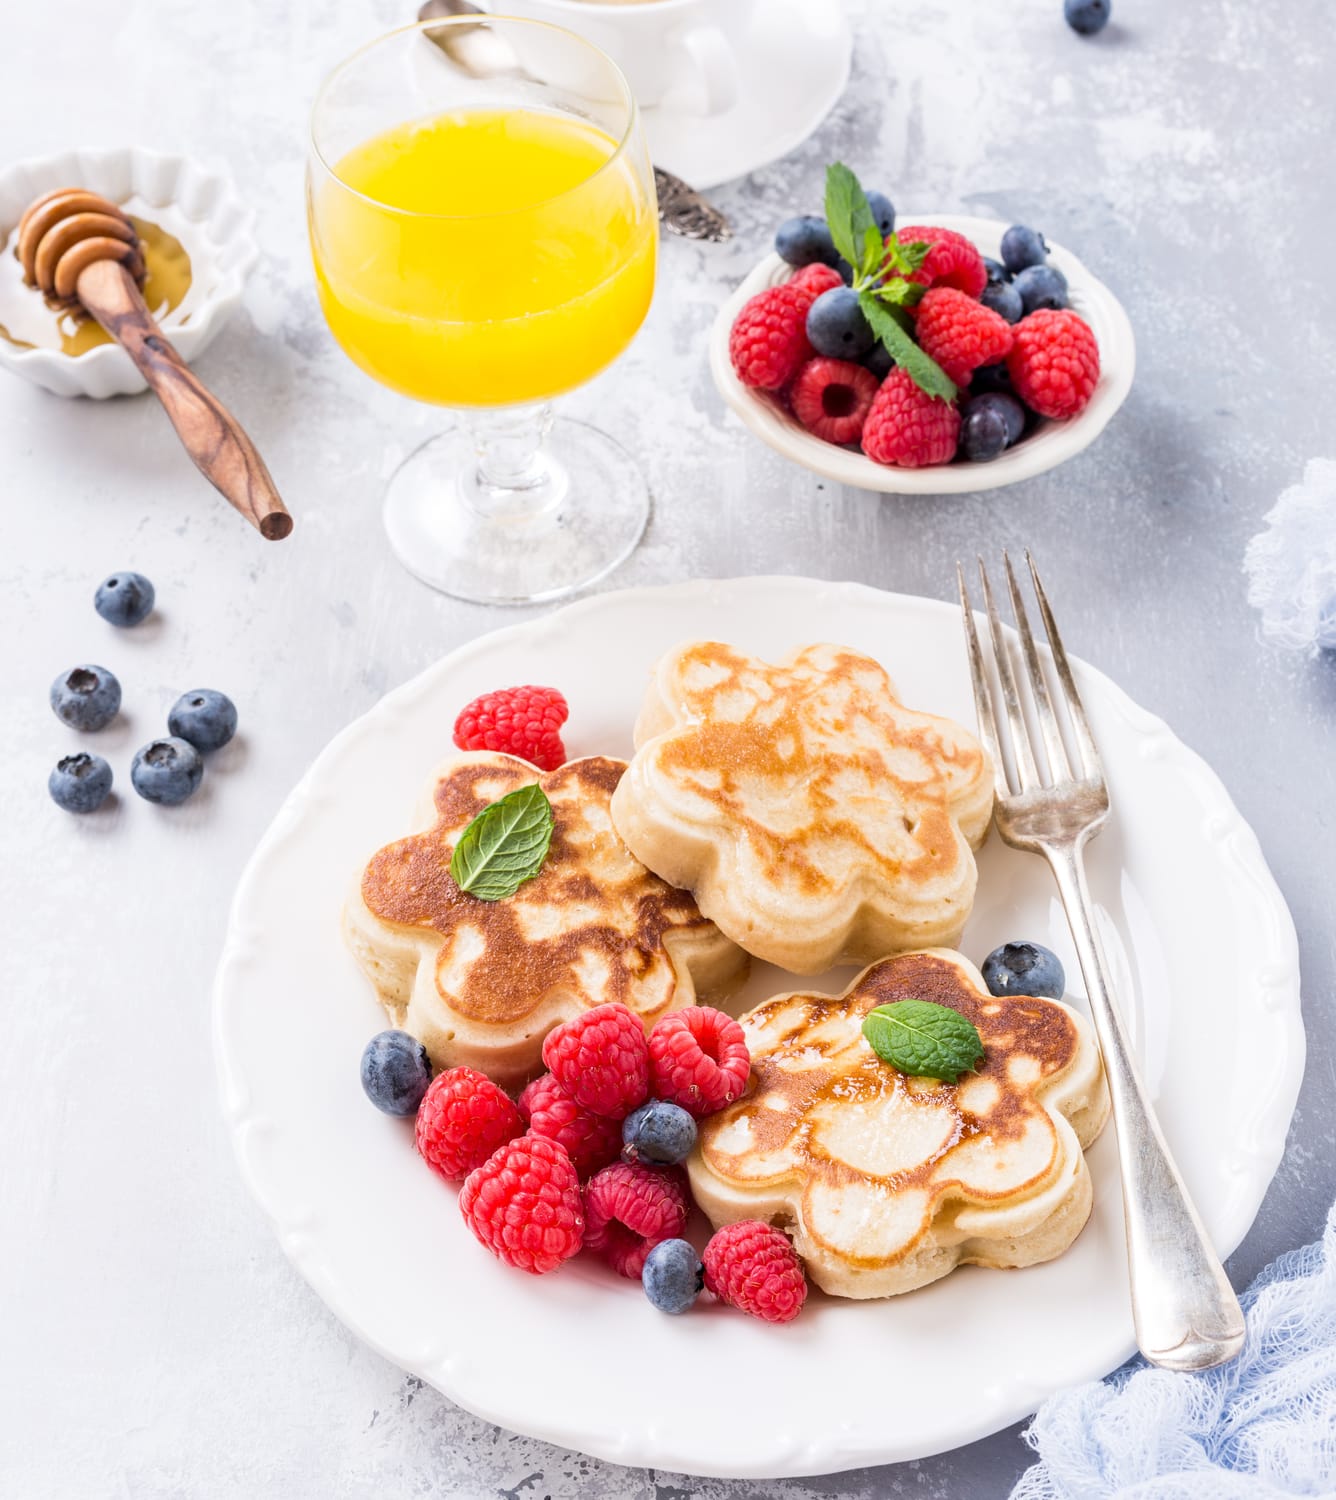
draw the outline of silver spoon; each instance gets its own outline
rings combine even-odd
[[[654,170],[660,221],[668,231],[686,238],[717,243],[730,239],[733,231],[723,212],[675,174],[655,165]],[[475,77],[529,77],[510,44],[492,28],[481,25],[474,27],[447,27],[423,32],[458,67]],[[488,14],[470,0],[426,0],[417,13],[419,21]]]

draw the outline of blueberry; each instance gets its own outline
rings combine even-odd
[[[866,193],[866,199],[874,220],[884,239],[891,234],[895,223],[895,209],[890,199],[878,190]]]
[[[1111,13],[1111,0],[1064,0],[1064,14],[1068,25],[1081,35],[1093,35],[1101,31],[1108,21]]]
[[[199,786],[203,773],[203,763],[196,748],[182,738],[161,738],[152,741],[135,753],[131,769],[131,782],[136,792],[147,801],[162,805],[177,805],[191,796]]]
[[[127,571],[110,575],[97,588],[94,601],[96,611],[107,622],[118,627],[132,627],[141,623],[153,610],[156,593],[151,582],[141,574]]]
[[[1315,637],[1318,648],[1325,651],[1336,652],[1336,594],[1320,608]]]
[[[1039,944],[1028,942],[1013,942],[1002,945],[989,954],[982,967],[982,974],[988,989],[995,996],[1023,995],[1061,999],[1065,992],[1065,974],[1061,962],[1054,953]]]
[[[806,328],[808,337],[817,353],[829,357],[858,361],[871,351],[875,342],[875,336],[859,304],[857,293],[848,288],[838,287],[821,294],[812,304],[807,316]]]
[[[426,1049],[416,1038],[401,1030],[387,1030],[374,1035],[362,1054],[360,1071],[362,1086],[369,1100],[384,1113],[400,1117],[414,1116],[432,1080],[431,1064]]]
[[[1068,287],[1064,274],[1047,264],[1028,268],[1018,273],[1013,284],[1014,291],[1018,293],[1024,313],[1028,314],[1040,308],[1059,309],[1068,306]]]
[[[702,1288],[704,1275],[703,1265],[694,1247],[684,1239],[668,1239],[657,1244],[647,1253],[642,1272],[642,1284],[649,1301],[661,1311],[672,1314],[683,1314],[694,1304]]]
[[[846,287],[851,287],[855,277],[854,268],[842,257],[838,257],[835,267]]]
[[[879,380],[884,380],[894,366],[894,361],[889,351],[884,344],[878,342],[862,362]]]
[[[49,696],[52,709],[64,724],[77,730],[94,731],[102,729],[114,719],[120,707],[121,689],[117,679],[107,668],[89,664],[76,667],[56,679],[51,686]]]
[[[817,262],[834,266],[839,259],[827,223],[823,218],[809,215],[791,218],[780,225],[775,235],[774,248],[783,260],[797,269]]]
[[[236,707],[227,696],[214,690],[198,689],[184,694],[176,701],[168,715],[168,726],[171,734],[190,743],[200,752],[205,753],[219,749],[231,740],[236,731],[238,719]]]
[[[987,407],[976,407],[972,405],[961,425],[959,448],[960,455],[972,462],[988,462],[999,456],[1008,445],[1008,431],[1005,418],[999,413]]]
[[[1026,420],[1026,410],[1018,399],[1008,393],[995,391],[972,397],[969,401],[966,414],[981,410],[991,411],[1002,417],[1007,430],[1007,446],[1011,446],[1023,436]]]
[[[1003,282],[986,286],[980,298],[981,303],[1000,315],[1011,325],[1019,322],[1024,313],[1024,309],[1021,295],[1016,286],[1008,280]]]
[[[1010,273],[1000,261],[983,256],[983,263],[987,276],[987,285],[992,286],[1002,284],[1010,281]]]
[[[697,1131],[694,1119],[687,1111],[672,1103],[652,1100],[636,1109],[624,1120],[622,1128],[623,1156],[627,1161],[664,1165],[680,1163],[689,1155],[695,1143]]]
[[[1048,249],[1047,243],[1041,233],[1022,225],[1012,225],[1004,234],[1001,244],[1001,256],[1006,267],[1013,275],[1027,267],[1044,264]]]
[[[1011,392],[1012,386],[1009,370],[1005,362],[978,368],[973,374],[970,389],[972,395],[994,391]]]
[[[49,793],[58,806],[71,813],[88,813],[97,809],[109,794],[113,779],[112,771],[106,759],[81,752],[61,759],[51,773],[48,782]]]

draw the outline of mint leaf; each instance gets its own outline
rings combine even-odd
[[[867,1014],[861,1030],[878,1058],[910,1076],[925,1076],[954,1084],[962,1072],[972,1071],[984,1055],[983,1043],[975,1026],[956,1010],[936,1003],[909,999],[877,1007]]]
[[[550,801],[537,783],[518,788],[486,807],[468,824],[455,846],[449,872],[461,890],[487,901],[496,901],[513,895],[521,885],[537,876],[547,855],[555,821]]]
[[[917,282],[913,282],[897,276],[884,281],[874,289],[875,294],[882,303],[889,306],[901,308],[915,306],[925,294],[928,288]],[[912,331],[912,324],[906,320],[900,325],[908,331]]]
[[[828,166],[826,176],[825,211],[833,242],[840,255],[852,266],[859,281],[873,275],[884,253],[883,241],[856,175],[845,165],[837,162]],[[871,260],[872,242],[868,234],[869,228],[876,237],[876,258]]]
[[[859,295],[859,303],[872,328],[897,364],[907,372],[919,387],[931,396],[947,401],[953,401],[958,393],[955,385],[936,362],[915,343],[901,321],[905,315],[895,316],[899,309],[886,306],[872,290],[862,290]]]

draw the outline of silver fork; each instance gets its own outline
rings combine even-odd
[[[1118,1142],[1134,1322],[1139,1347],[1151,1363],[1174,1370],[1200,1370],[1223,1363],[1240,1351],[1245,1330],[1240,1306],[1170,1154],[1141,1081],[1128,1035],[1113,995],[1084,870],[1084,846],[1109,818],[1109,800],[1101,760],[1039,576],[1029,552],[1025,554],[1066,713],[1070,739],[1065,740],[1010,558],[1003,558],[1025,671],[1024,678],[1015,669],[982,558],[978,568],[1000,690],[1000,714],[995,704],[962,566],[956,567],[980,731],[995,768],[997,828],[1006,843],[1044,856],[1054,874],[1078,954],[1109,1085]],[[1010,774],[1003,755],[1004,736],[1013,750]]]

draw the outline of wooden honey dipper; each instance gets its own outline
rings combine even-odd
[[[133,224],[119,207],[98,194],[79,189],[58,189],[34,201],[20,220],[17,250],[27,284],[39,288],[53,306],[83,309],[122,345],[157,396],[194,463],[227,500],[269,540],[285,538],[294,524],[257,449],[233,416],[186,365],[149,312],[140,290],[145,272],[142,250]]]

